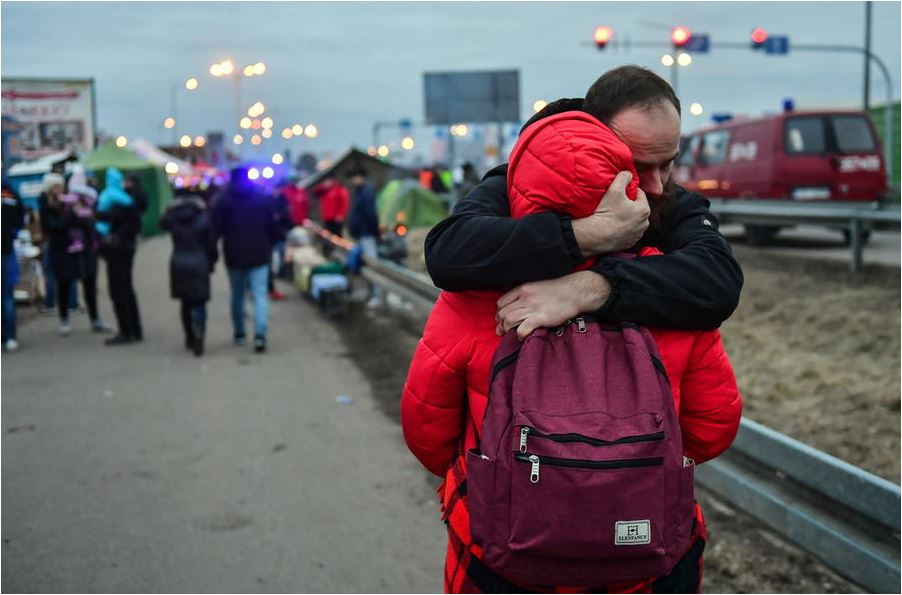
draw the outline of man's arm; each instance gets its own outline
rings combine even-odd
[[[595,269],[607,280],[611,287],[610,295],[598,314],[605,319],[613,321],[634,321],[645,325],[694,330],[716,328],[731,315],[737,306],[743,282],[743,274],[726,239],[720,234],[717,221],[710,211],[710,204],[703,196],[678,188],[674,205],[659,227],[651,230],[645,243],[662,249],[666,255],[628,260],[613,258],[603,258]]]
[[[525,282],[558,277],[569,272],[582,257],[569,219],[549,212],[529,215],[518,219],[511,219],[506,188],[506,165],[487,174],[486,178],[455,206],[453,214],[432,229],[425,240],[425,256],[428,271],[437,287],[452,291],[508,288]]]
[[[643,243],[659,247],[670,253],[654,257],[627,259],[610,257],[601,259],[594,271],[581,271],[554,280],[522,285],[507,293],[499,300],[498,329],[499,335],[517,326],[522,339],[536,328],[559,325],[580,313],[594,311],[599,318],[611,321],[629,321],[645,325],[694,330],[715,328],[730,316],[737,306],[743,281],[742,273],[725,238],[719,232],[716,218],[710,213],[708,201],[701,195],[678,189],[675,203],[660,225],[650,231]]]

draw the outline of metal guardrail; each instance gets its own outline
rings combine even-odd
[[[784,200],[710,199],[712,212],[716,215],[722,224],[732,222],[765,225],[785,225],[808,224],[828,225],[848,229],[850,235],[851,269],[853,273],[861,270],[864,244],[863,235],[866,223],[883,222],[900,223],[900,205],[884,206],[879,203],[827,202],[810,203],[788,202]]]
[[[696,474],[699,483],[751,515],[773,530],[821,560],[840,574],[873,592],[896,593],[900,586],[900,487],[886,480],[743,417],[737,438],[727,452],[698,468]],[[394,292],[413,304],[425,320],[441,290],[435,287],[428,277],[385,260],[365,258],[364,278],[389,292]],[[340,249],[348,249],[352,244],[321,230],[315,225],[307,227]]]

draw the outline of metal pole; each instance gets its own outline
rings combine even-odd
[[[869,110],[870,70],[870,62],[869,58],[871,45],[872,2],[870,0],[865,3],[865,49],[864,72],[864,77],[863,100],[864,110]]]
[[[850,243],[852,252],[851,259],[851,272],[856,273],[860,272],[862,265],[862,219],[853,218],[850,222]]]
[[[679,66],[674,57],[674,62],[671,68],[671,85],[676,96],[679,97],[678,88],[678,70]]]
[[[177,139],[177,130],[176,126],[178,126],[177,107],[177,96],[178,84],[174,83],[171,87],[171,116],[175,121],[175,125],[172,129],[172,141],[173,147],[176,143]]]

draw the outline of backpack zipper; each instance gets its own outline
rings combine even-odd
[[[544,434],[537,431],[534,427],[528,426],[522,426],[520,432],[519,451],[524,454],[527,450],[527,442],[529,436],[551,440],[556,442],[565,443],[579,442],[593,445],[594,446],[606,446],[644,442],[650,442],[663,440],[665,436],[663,431],[649,434],[630,436],[611,441],[593,438],[574,433],[560,434]]]
[[[567,459],[529,454],[514,453],[515,460],[531,464],[530,479],[531,483],[538,483],[539,479],[540,464],[562,467],[602,470],[625,468],[659,466],[663,464],[663,457],[632,459],[610,460],[599,461],[575,459]]]

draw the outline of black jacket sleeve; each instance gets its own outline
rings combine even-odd
[[[703,196],[678,188],[675,202],[657,225],[649,229],[642,244],[660,248],[665,255],[631,259],[602,258],[595,269],[609,281],[612,287],[611,296],[597,315],[611,321],[631,321],[650,326],[692,330],[716,328],[731,315],[737,306],[743,282],[743,274],[726,239],[720,234],[717,221],[710,211],[710,204]]]
[[[481,183],[456,205],[451,215],[432,229],[425,240],[425,256],[427,268],[436,286],[446,290],[455,291],[478,289],[507,289],[526,282],[559,277],[570,272],[575,264],[581,259],[569,217],[562,217],[550,212],[533,214],[517,219],[511,218],[506,188],[506,165],[488,173]]]
[[[710,213],[708,201],[700,195],[678,188],[673,205],[649,231],[641,243],[660,248],[666,255],[628,260],[613,258],[602,259],[596,268],[612,285],[612,295],[597,315],[603,319],[680,329],[706,329],[718,327],[736,309],[743,280],[742,273],[727,242],[719,232],[716,218]],[[452,215],[429,232],[425,245],[427,269],[438,287],[452,291],[476,289],[508,289],[526,282],[559,277],[570,272],[582,260],[569,218],[550,213],[535,214],[519,219],[510,219],[505,170],[495,169],[456,206]]]

